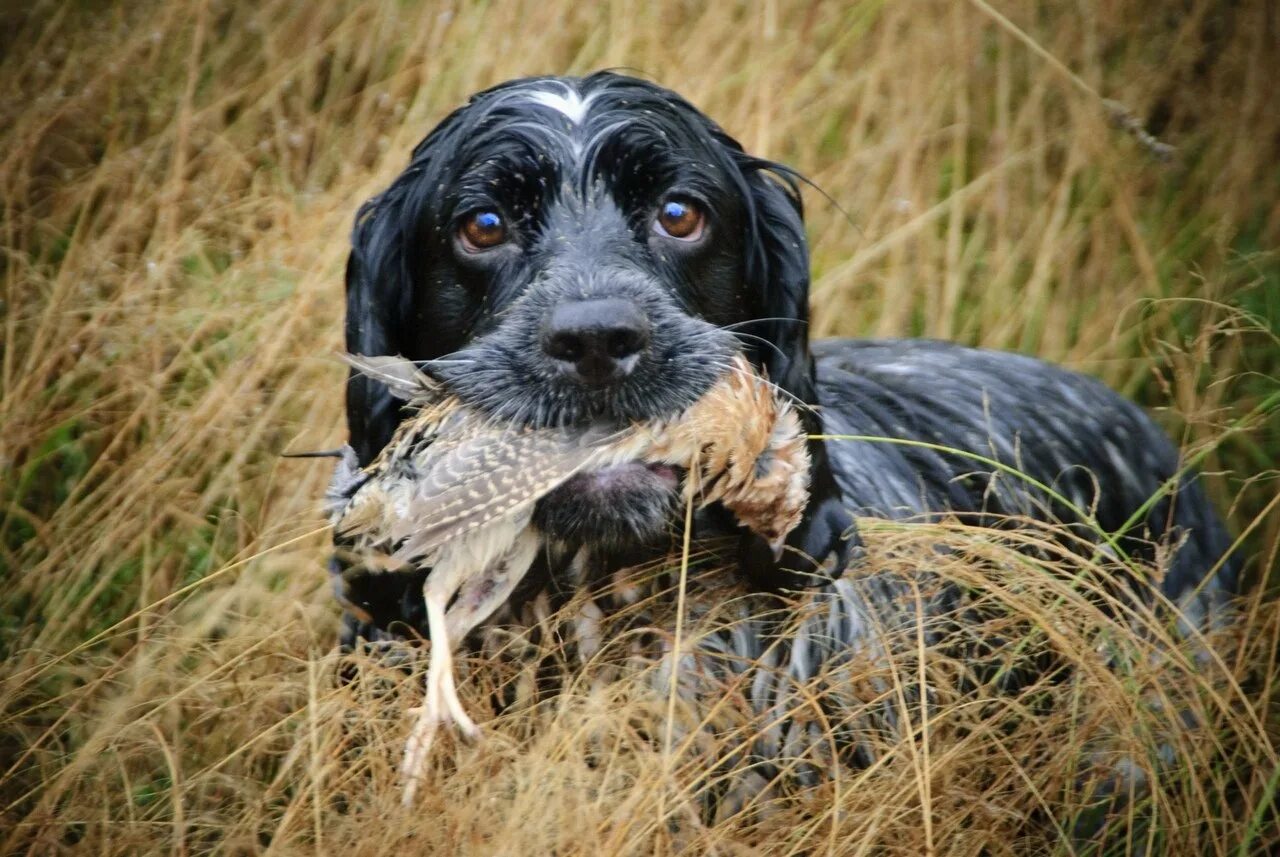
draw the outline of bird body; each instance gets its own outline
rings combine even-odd
[[[326,497],[337,540],[361,557],[376,556],[378,566],[391,571],[430,567],[423,589],[432,646],[425,701],[407,747],[403,768],[409,802],[438,725],[450,721],[471,738],[479,731],[462,708],[454,687],[451,652],[464,636],[492,615],[507,599],[533,563],[542,539],[530,522],[536,502],[576,474],[630,462],[679,467],[687,472],[682,491],[685,500],[704,506],[718,501],[779,552],[788,533],[799,523],[808,499],[809,462],[805,433],[796,412],[744,358],[738,357],[715,384],[686,410],[669,419],[634,424],[625,428],[533,429],[496,422],[453,396],[410,362],[397,358],[350,357],[351,364],[421,410],[405,422],[370,466],[360,470],[353,451],[345,449]]]

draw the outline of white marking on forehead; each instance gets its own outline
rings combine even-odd
[[[553,109],[565,116],[576,125],[581,125],[585,119],[594,95],[584,98],[576,91],[568,86],[562,86],[560,91],[537,90],[530,93],[530,100],[534,102]]]

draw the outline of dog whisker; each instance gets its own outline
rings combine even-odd
[[[737,328],[753,324],[771,322],[787,322],[805,325],[809,323],[807,319],[792,317],[773,316],[775,317],[767,317],[755,318],[733,323],[722,325],[716,325],[717,329],[732,331],[737,329]]]
[[[761,374],[757,379],[757,383],[764,383],[778,395],[793,404],[798,408],[811,411],[813,406],[807,403],[791,392]],[[716,362],[715,366],[723,371],[741,371],[728,362]]]
[[[733,333],[737,338],[757,341],[769,348],[781,358],[786,359],[786,353],[774,343],[763,337],[738,331]]]

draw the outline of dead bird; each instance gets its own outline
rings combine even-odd
[[[430,567],[423,588],[431,646],[425,698],[407,745],[403,765],[406,803],[412,800],[423,763],[440,724],[451,723],[470,739],[480,732],[460,704],[453,678],[452,649],[505,602],[533,563],[543,539],[531,522],[535,502],[577,474],[627,462],[678,467],[687,473],[681,492],[685,501],[705,506],[718,501],[779,553],[788,534],[799,523],[808,499],[809,461],[805,432],[794,408],[742,357],[735,358],[719,380],[687,410],[671,418],[617,428],[535,429],[498,422],[461,402],[408,360],[386,357],[349,357],[351,364],[420,411],[404,422],[382,452],[367,468],[359,469],[353,449],[344,448],[325,500],[336,538],[364,564],[392,573]]]

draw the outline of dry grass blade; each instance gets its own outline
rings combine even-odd
[[[1085,370],[1153,406],[1206,471],[1259,580],[1280,562],[1280,427],[1269,410],[1280,372],[1279,112],[1273,108],[1275,12],[1267,3],[1190,0],[1169,16],[1141,4],[770,2],[764,4],[392,3],[202,0],[36,4],[0,14],[0,656],[0,853],[527,853],[906,854],[1155,853],[1266,854],[1280,846],[1274,811],[1280,609],[1259,593],[1204,667],[1147,607],[1106,601],[1107,561],[1065,554],[1042,529],[997,537],[946,523],[867,522],[872,571],[848,584],[887,605],[866,627],[876,645],[793,686],[787,711],[752,711],[751,680],[776,666],[682,661],[677,681],[709,681],[711,704],[670,706],[651,643],[676,631],[676,598],[656,592],[608,623],[604,648],[582,666],[554,641],[571,616],[495,639],[465,666],[464,705],[482,713],[499,690],[517,702],[483,724],[492,741],[439,746],[413,813],[399,807],[396,766],[417,687],[382,662],[333,654],[336,615],[322,570],[328,547],[318,508],[328,468],[277,456],[282,449],[331,449],[342,442],[340,337],[345,236],[357,205],[395,175],[424,131],[474,90],[519,74],[634,67],[681,91],[756,152],[800,168],[853,218],[811,195],[816,334],[928,335],[1027,351]],[[699,810],[706,790],[730,791],[759,767],[732,752],[802,717],[816,740],[781,760],[792,786],[742,795],[743,813],[712,819]],[[680,649],[702,646],[756,604],[697,551],[689,556]],[[916,622],[916,593],[967,592],[965,620]],[[1103,819],[1108,769],[1146,778],[1122,809]],[[862,763],[816,779],[854,734],[866,746]],[[1122,134],[1075,81],[1126,106]],[[1142,133],[1178,146],[1167,166],[1145,156]],[[549,672],[563,683],[553,698],[529,692]],[[656,590],[670,585],[677,560],[652,573]]]

